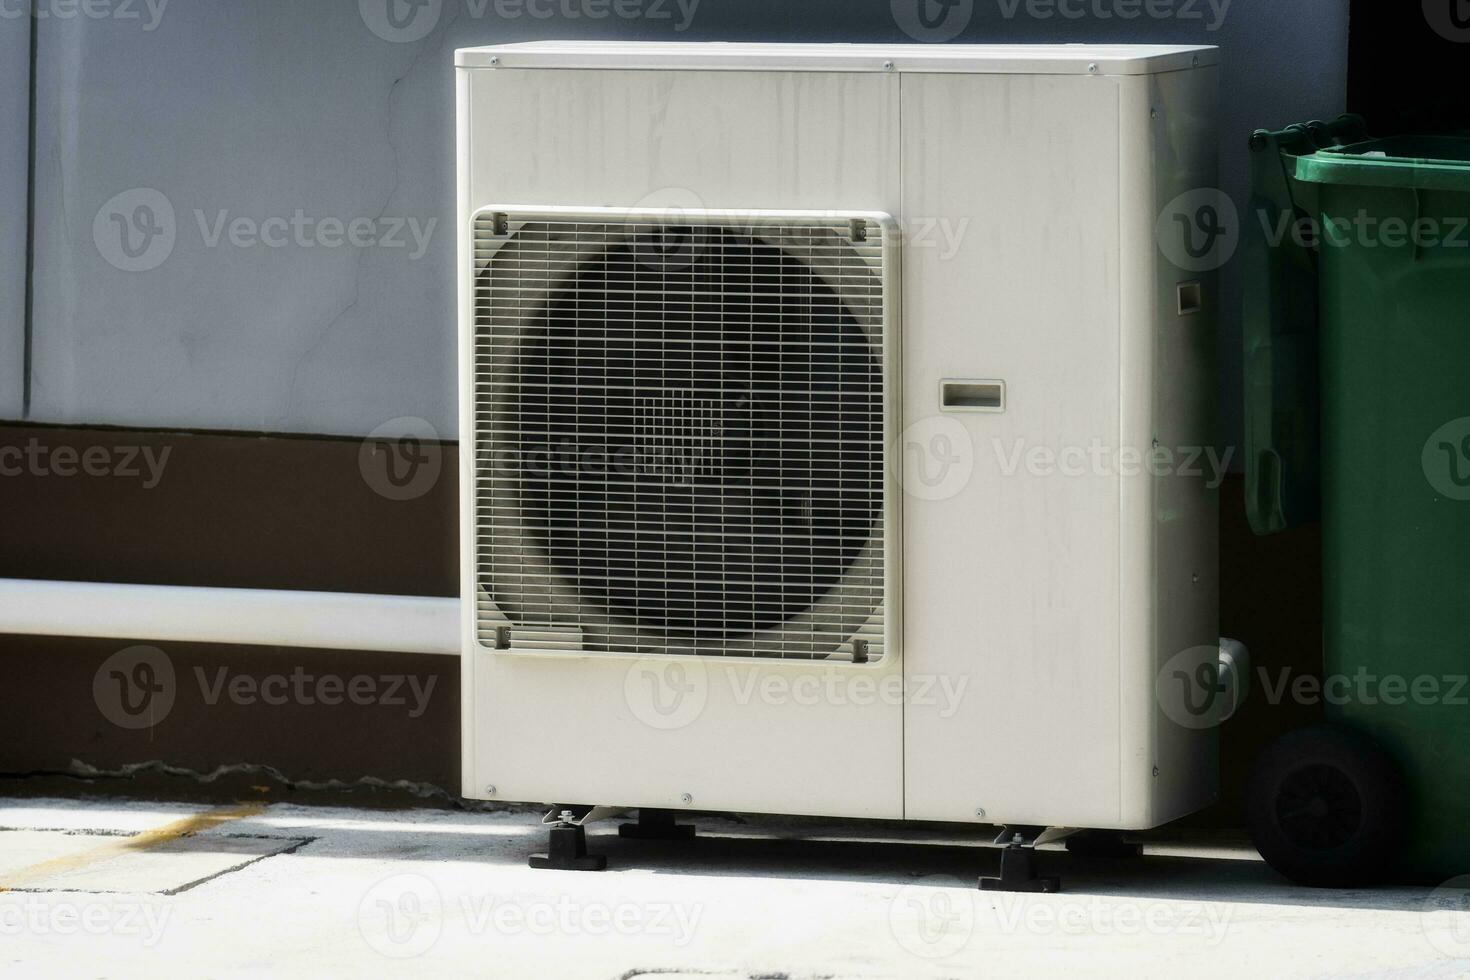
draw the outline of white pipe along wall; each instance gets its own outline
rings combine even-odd
[[[55,636],[429,654],[456,656],[460,654],[459,599],[447,598],[60,582],[0,579],[0,634]]]

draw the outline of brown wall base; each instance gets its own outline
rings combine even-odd
[[[130,731],[107,719],[121,689],[107,671],[93,692],[103,662],[133,642],[0,637],[0,654],[9,682],[0,688],[0,774],[30,774],[30,779],[0,778],[0,793],[78,790],[233,798],[262,785],[276,794],[331,793],[334,779],[353,787],[355,803],[371,798],[447,803],[459,784],[459,672],[454,658],[180,644],[160,644],[173,673],[174,704],[154,726]],[[0,446],[90,447],[171,449],[161,480],[150,490],[138,478],[30,472],[0,478],[0,577],[447,596],[457,594],[456,447],[443,445],[439,478],[411,500],[388,500],[363,473],[357,440],[255,437],[0,427]],[[1270,702],[1259,672],[1316,675],[1321,665],[1321,537],[1313,528],[1261,540],[1246,526],[1241,482],[1231,479],[1222,490],[1222,632],[1250,645],[1256,667],[1250,703],[1223,730],[1222,802],[1191,823],[1238,827],[1246,772],[1258,751],[1276,735],[1320,717],[1312,706]],[[33,774],[123,770],[142,764],[143,771],[86,782]],[[395,790],[380,787],[401,780],[413,785]]]
[[[135,646],[135,642],[0,636],[0,660],[19,681],[0,689],[0,712],[10,733],[0,746],[0,793],[95,791],[235,799],[266,786],[274,796],[350,791],[358,797],[445,804],[459,795],[459,663],[451,657],[175,644],[159,644],[173,675],[158,678],[171,687],[172,699],[156,699],[163,712],[150,727],[124,728],[115,723],[121,692],[103,666],[116,652]]]
[[[0,426],[0,577],[79,581],[436,596],[458,594],[457,446],[431,443],[420,450],[432,458],[438,477],[412,484],[406,499],[391,499],[382,492],[384,458],[363,463],[361,440]],[[101,475],[87,475],[80,462],[91,452]],[[149,461],[164,460],[154,485]],[[18,459],[8,446],[30,455]]]

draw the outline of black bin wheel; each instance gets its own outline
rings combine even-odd
[[[1297,884],[1323,887],[1347,887],[1377,883],[1391,873],[1403,836],[1405,803],[1403,783],[1394,762],[1371,740],[1348,727],[1321,726],[1289,733],[1271,745],[1258,760],[1248,790],[1247,813],[1252,839],[1266,862]]]

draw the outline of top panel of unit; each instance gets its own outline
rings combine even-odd
[[[1008,74],[1071,74],[1146,75],[1217,65],[1219,48],[1208,46],[1119,45],[937,45],[815,44],[543,41],[462,49],[457,52],[456,66],[469,68],[758,70],[772,71],[881,72],[885,71]]]

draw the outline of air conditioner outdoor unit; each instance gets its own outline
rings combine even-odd
[[[1120,830],[1152,828],[1208,804],[1216,790],[1216,731],[1189,691],[1173,711],[1172,686],[1218,670],[1216,487],[1192,447],[1214,447],[1216,288],[1193,236],[1169,216],[1216,185],[1216,49],[1195,47],[770,45],[544,42],[458,52],[464,610],[463,792],[476,799],[668,810],[712,810]]]

